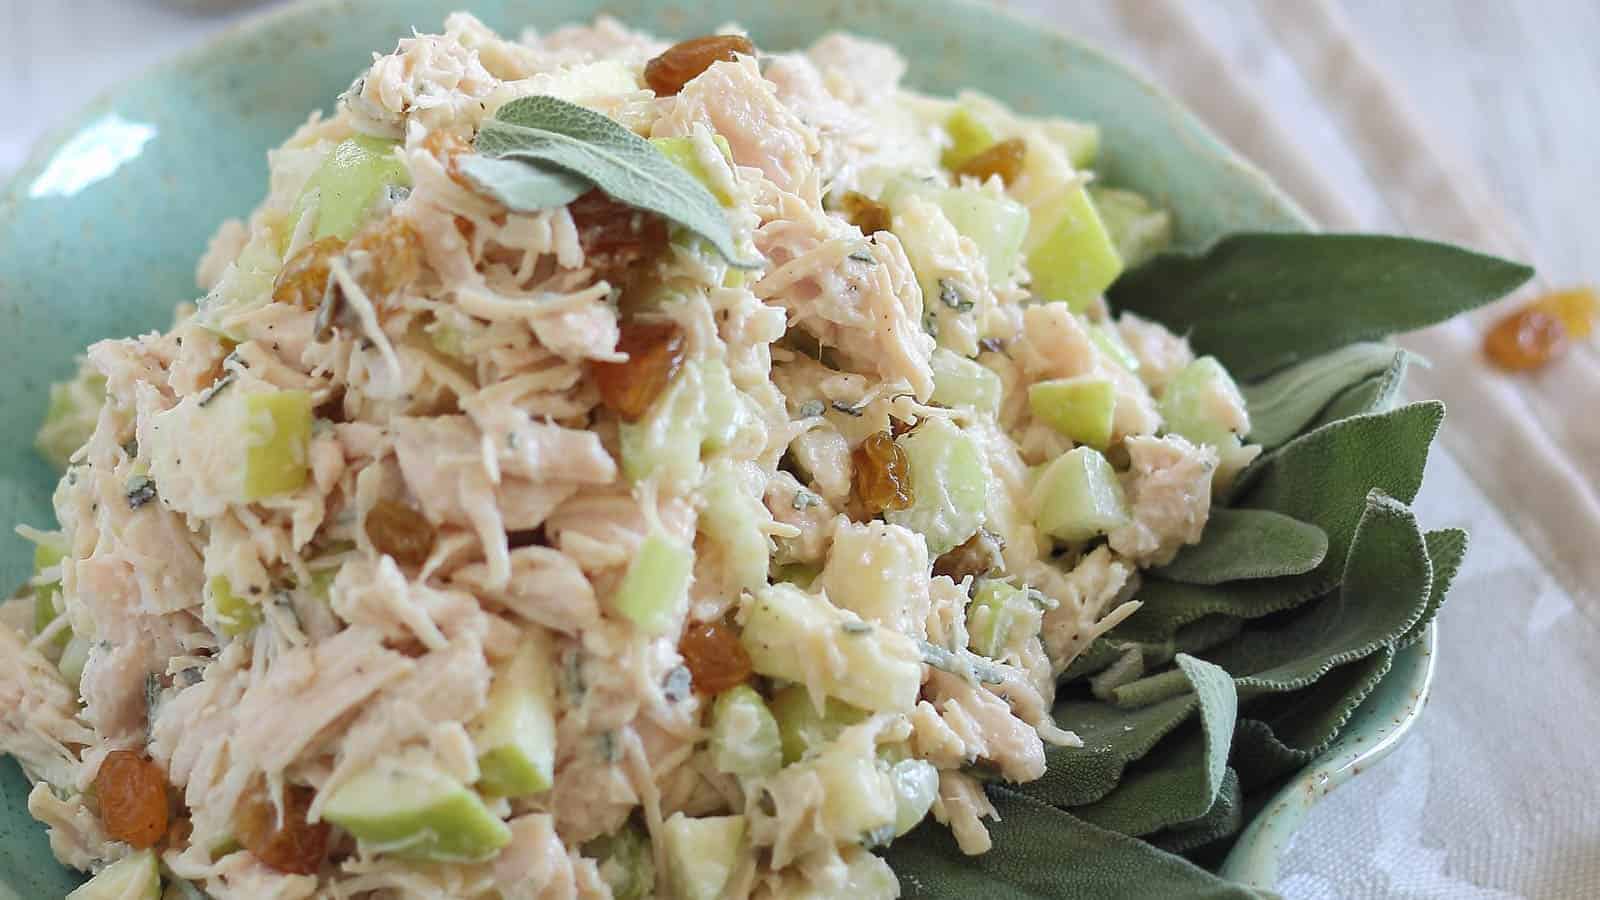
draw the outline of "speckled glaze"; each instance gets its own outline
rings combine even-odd
[[[218,221],[248,213],[267,187],[263,151],[279,143],[314,109],[326,109],[377,49],[390,47],[413,27],[434,30],[452,8],[467,7],[504,34],[590,18],[600,10],[664,35],[690,36],[735,19],[766,49],[798,48],[835,27],[885,39],[899,46],[910,62],[910,84],[940,94],[973,86],[1032,113],[1056,113],[1098,122],[1103,129],[1102,178],[1144,192],[1175,211],[1179,242],[1196,247],[1232,230],[1310,228],[1301,213],[1259,173],[1235,157],[1175,102],[1096,51],[1042,27],[963,0],[816,0],[807,4],[753,4],[739,0],[702,0],[693,4],[614,0],[598,5],[578,0],[322,0],[271,13],[103,95],[42,146],[0,197],[0,348],[6,389],[0,395],[0,522],[49,525],[53,475],[31,449],[31,436],[45,409],[47,384],[70,373],[73,356],[92,340],[165,327],[175,302],[194,298],[193,267]],[[1270,886],[1281,848],[1311,802],[1392,747],[1419,711],[1431,672],[1428,644],[1402,654],[1390,676],[1361,710],[1339,746],[1283,791],[1246,833],[1226,865],[1231,877]],[[0,900],[41,900],[63,896],[79,879],[52,862],[43,830],[25,813],[26,782],[11,761],[0,762]],[[28,575],[31,552],[21,539],[0,536],[0,584],[17,585]]]

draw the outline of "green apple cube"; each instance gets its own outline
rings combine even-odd
[[[939,776],[937,769],[928,761],[917,759],[904,759],[892,765],[889,774],[895,797],[895,837],[901,836],[907,833],[925,818],[938,794]]]
[[[105,398],[106,378],[84,365],[72,379],[51,385],[46,413],[35,439],[36,449],[58,470],[65,470],[72,455],[88,441],[97,425],[99,412]]]
[[[770,776],[783,765],[783,753],[779,726],[772,712],[759,694],[747,685],[740,685],[719,695],[713,707],[710,746],[712,761],[719,771],[742,777]]]
[[[243,395],[246,448],[244,478],[244,499],[252,501],[297,490],[306,483],[309,473],[308,457],[313,415],[311,397],[306,391],[289,390]]]
[[[597,861],[600,877],[610,887],[614,900],[642,900],[654,896],[656,884],[656,871],[652,846],[647,832],[635,822],[630,821],[617,831],[584,844],[582,848],[583,855]]]
[[[1237,435],[1216,415],[1219,409],[1244,409],[1245,403],[1235,382],[1218,360],[1209,355],[1194,360],[1177,373],[1167,385],[1160,399],[1158,408],[1167,432],[1178,434],[1197,444],[1208,444],[1221,448],[1237,444]]]
[[[1037,634],[1041,623],[1042,609],[1030,599],[1026,590],[998,580],[988,579],[979,584],[967,609],[966,621],[969,638],[969,648],[980,655],[991,658],[1000,658],[1008,649],[1014,649],[1026,639]]]
[[[884,844],[894,835],[898,819],[899,803],[889,764],[879,759],[869,748],[865,754],[855,741],[831,743],[812,759],[800,764],[814,770],[823,788],[821,815],[822,829],[839,842],[858,842],[869,847]]]
[[[702,509],[697,526],[723,550],[724,565],[729,567],[734,576],[733,583],[741,590],[753,591],[767,583],[770,551],[767,536],[761,524],[771,518],[761,500],[744,489],[741,478],[731,463],[719,462],[711,467],[701,488]]]
[[[484,803],[478,794],[428,762],[403,758],[383,759],[338,787],[327,800],[323,818],[353,834],[369,852],[423,861],[464,862],[485,860],[512,840],[510,829]]]
[[[1110,443],[1116,402],[1115,387],[1108,378],[1092,375],[1035,382],[1028,390],[1029,407],[1035,417],[1074,442],[1103,451]]]
[[[944,124],[950,143],[941,154],[941,163],[946,169],[954,170],[993,145],[997,140],[994,128],[980,117],[979,113],[967,105],[958,105],[951,113]]]
[[[746,821],[743,815],[690,818],[678,811],[663,823],[660,834],[665,856],[670,895],[675,900],[719,900],[745,848]]]
[[[782,689],[773,696],[770,707],[780,732],[783,765],[787,765],[801,760],[836,739],[845,728],[863,721],[868,715],[866,711],[832,698],[827,698],[820,713],[804,688],[797,685]]]
[[[685,610],[694,561],[694,553],[692,549],[658,532],[653,532],[642,541],[612,599],[611,608],[646,633],[660,636],[675,630]]]
[[[1082,311],[1105,291],[1123,270],[1123,263],[1083,183],[1067,184],[1034,207],[1032,225],[1025,247],[1032,279],[1032,292],[1038,297],[1066,302],[1074,312]]]
[[[848,524],[834,529],[832,546],[819,580],[812,585],[821,589],[835,606],[852,611],[864,619],[902,631],[913,630],[926,615],[926,595],[922,588],[930,566],[928,552],[923,538],[908,529],[878,522],[867,522],[859,525]],[[921,593],[920,608],[916,598]]]
[[[410,185],[409,173],[395,152],[399,143],[362,134],[340,142],[307,181],[297,202],[294,217],[296,223],[309,207],[313,191],[318,196],[316,225],[313,231],[313,239],[332,237],[347,240],[353,235],[380,194],[392,185]]]
[[[1019,261],[1023,242],[1029,230],[1030,213],[1024,205],[1006,196],[978,190],[953,188],[936,191],[933,197],[957,231],[974,242],[985,259],[987,272],[991,283],[999,284],[1009,279]]]
[[[634,482],[662,472],[674,480],[690,480],[698,476],[701,449],[720,449],[732,441],[741,420],[741,398],[725,364],[718,359],[704,359],[688,363],[647,414],[638,422],[622,423],[619,428],[619,444],[623,470]]]
[[[215,576],[207,581],[204,609],[206,619],[214,623],[222,634],[229,637],[235,637],[252,629],[263,621],[263,613],[260,606],[236,594],[225,576]]]
[[[1035,511],[1035,522],[1041,532],[1062,541],[1081,542],[1106,533],[1128,522],[1129,512],[1123,489],[1110,463],[1097,451],[1088,447],[1078,447],[1062,455],[1048,465],[1034,486],[1032,498]]]
[[[762,588],[748,604],[741,640],[757,673],[802,684],[814,683],[823,694],[871,711],[896,713],[909,711],[915,704],[922,678],[921,652],[912,640],[904,634],[872,625],[833,606],[825,599],[782,583]],[[822,666],[807,648],[823,648],[830,651],[819,658],[830,661]]]
[[[696,152],[693,139],[686,136],[650,138],[650,143],[671,162],[691,175],[711,192],[721,205],[729,207],[733,206],[733,198],[718,186],[714,184]],[[732,160],[731,148],[723,135],[713,135],[713,140],[725,159]]]
[[[85,636],[73,634],[63,650],[58,664],[58,668],[67,684],[76,688],[81,680],[92,644],[91,640]]]
[[[1088,332],[1091,341],[1099,351],[1116,364],[1132,373],[1138,374],[1142,363],[1115,328],[1106,323],[1089,323]]]
[[[895,441],[906,453],[910,464],[914,501],[910,508],[885,512],[885,521],[906,527],[923,535],[930,555],[936,557],[965,542],[982,526],[989,487],[989,472],[983,451],[976,442],[946,419],[931,418]]]
[[[1101,142],[1100,128],[1097,124],[1061,119],[1045,119],[1038,124],[1039,133],[1063,148],[1072,166],[1077,169],[1091,168],[1096,160]]]
[[[938,348],[933,352],[930,362],[934,380],[934,389],[931,399],[932,403],[950,408],[969,408],[977,412],[993,415],[997,413],[1001,401],[1003,386],[998,374],[977,362],[966,358],[946,348]]]
[[[110,865],[66,896],[64,900],[160,900],[161,894],[160,868],[154,850],[141,850],[126,856]]]
[[[487,796],[521,797],[542,792],[551,788],[555,763],[556,735],[556,684],[550,638],[542,630],[532,629],[516,653],[494,673],[486,708],[472,730],[480,771],[478,789]]]
[[[1091,199],[1126,266],[1132,268],[1171,246],[1173,234],[1172,216],[1165,210],[1154,208],[1144,196],[1132,191],[1111,188],[1091,187],[1090,192]]]

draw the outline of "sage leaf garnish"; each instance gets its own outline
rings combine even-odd
[[[1385,343],[1357,343],[1301,363],[1256,382],[1240,385],[1251,419],[1250,441],[1269,449],[1279,446],[1299,434],[1340,396],[1366,380],[1384,373],[1404,351]]]
[[[1212,511],[1199,544],[1184,548],[1173,561],[1151,573],[1166,579],[1205,585],[1213,585],[1231,581],[1303,574],[1313,570],[1324,560],[1328,545],[1327,535],[1318,527],[1269,510],[1219,508]]]
[[[735,245],[731,227],[719,202],[707,188],[646,140],[605,115],[551,96],[530,96],[508,102],[481,128],[474,145],[478,156],[493,160],[508,160],[543,173],[563,173],[590,184],[623,204],[658,214],[708,241],[731,266],[758,268],[762,261],[744,257]],[[554,205],[547,201],[561,193],[553,181],[536,179],[517,185],[507,185],[502,167],[473,166],[477,173],[464,169],[472,178],[486,177],[493,185],[482,185],[514,210],[529,211]],[[542,206],[514,206],[512,198],[522,196]]]
[[[1534,273],[1530,267],[1448,245],[1398,236],[1344,234],[1246,233],[1228,236],[1200,255],[1164,254],[1120,277],[1107,294],[1114,308],[1154,319],[1178,333],[1188,333],[1197,353],[1217,356],[1237,380],[1252,380],[1355,342],[1375,340],[1439,322],[1503,296],[1524,283]]]
[[[594,187],[592,183],[581,176],[564,170],[539,168],[512,160],[476,155],[464,155],[458,161],[459,170],[482,190],[510,209],[523,212],[565,206]]]

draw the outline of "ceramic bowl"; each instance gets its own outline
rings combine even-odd
[[[74,355],[92,340],[165,327],[175,302],[194,298],[193,265],[219,221],[248,213],[267,187],[263,151],[278,144],[315,108],[327,110],[374,50],[390,48],[413,27],[436,30],[449,10],[466,6],[503,34],[591,18],[600,10],[663,35],[689,36],[737,19],[765,49],[799,48],[836,27],[884,39],[899,47],[910,63],[909,83],[928,92],[951,93],[972,86],[1028,112],[1060,114],[1099,123],[1103,130],[1102,177],[1143,192],[1175,212],[1178,242],[1197,247],[1235,229],[1301,230],[1311,224],[1265,177],[1235,156],[1176,102],[1099,52],[1037,25],[961,0],[815,0],[806,4],[754,4],[736,0],[702,0],[696,3],[609,0],[601,6],[578,0],[325,0],[271,12],[102,96],[42,145],[0,198],[0,353],[6,364],[0,399],[0,522],[49,525],[53,474],[31,449],[31,436],[45,409],[47,384],[70,373]],[[1389,750],[1416,718],[1431,676],[1431,640],[1406,651],[1330,752],[1294,780],[1244,832],[1223,871],[1242,881],[1270,887],[1286,839],[1317,798]],[[11,761],[0,762],[0,900],[62,897],[79,879],[52,861],[43,829],[25,813],[26,782]],[[29,573],[30,549],[19,539],[0,539],[0,584],[19,584]]]

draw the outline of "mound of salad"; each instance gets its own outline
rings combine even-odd
[[[1138,195],[1094,182],[1095,125],[1019,115],[986,96],[928,97],[900,86],[905,64],[890,46],[836,33],[803,52],[765,53],[733,30],[673,44],[605,20],[508,41],[461,12],[376,59],[337,100],[269,154],[270,191],[248,220],[224,223],[197,269],[202,295],[167,331],[91,345],[77,380],[57,387],[39,446],[62,463],[54,530],[18,529],[37,545],[37,574],[0,626],[0,745],[36,783],[28,803],[61,863],[96,874],[75,897],[356,898],[892,898],[902,889],[880,851],[930,818],[968,855],[991,849],[989,783],[1026,784],[1046,775],[1047,750],[1082,746],[1073,723],[1052,716],[1059,677],[1137,608],[1142,575],[1203,538],[1213,506],[1258,454],[1244,397],[1225,367],[1155,321],[1111,310],[1102,295],[1120,273],[1170,241],[1171,217]]]

